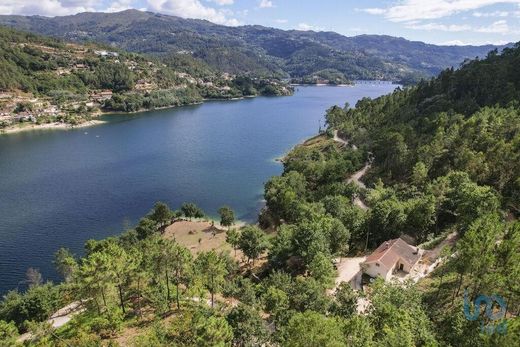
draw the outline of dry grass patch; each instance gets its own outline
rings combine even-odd
[[[165,238],[174,240],[180,244],[186,247],[195,255],[200,252],[213,250],[220,251],[227,251],[238,260],[242,260],[242,255],[241,251],[237,250],[236,255],[234,250],[232,248],[226,241],[226,229],[213,224],[209,221],[176,221],[165,229],[164,236]]]

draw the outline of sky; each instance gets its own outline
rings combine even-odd
[[[366,34],[383,34],[431,43],[447,45],[486,44],[501,44],[520,41],[520,0],[379,0],[365,0],[361,1],[347,0],[114,0],[0,0],[0,14],[14,14],[52,16],[69,15],[87,11],[104,12],[114,12],[132,8],[189,18],[206,19],[215,23],[234,26],[255,24],[284,29],[290,29],[324,31],[334,31],[347,36]]]

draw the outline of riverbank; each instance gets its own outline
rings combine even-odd
[[[321,87],[325,86],[336,87],[352,87],[355,85],[354,83],[350,84],[333,84],[315,83],[291,83],[290,86],[314,86]]]
[[[74,125],[66,123],[57,122],[41,124],[26,123],[22,123],[18,125],[12,127],[8,127],[0,130],[0,134],[10,134],[28,131],[37,130],[69,130],[79,128],[89,127],[105,123],[105,121],[97,120],[91,120],[80,124]]]
[[[11,134],[34,130],[69,130],[77,128],[89,127],[105,123],[107,122],[105,121],[94,119],[73,125],[68,123],[56,122],[40,124],[30,123],[20,123],[1,129],[0,130],[0,135],[5,134]],[[200,105],[209,101],[235,101],[255,98],[262,95],[249,95],[247,96],[228,98],[204,99],[200,101],[178,105],[173,105],[160,107],[156,107],[151,109],[142,109],[135,111],[122,111],[106,110],[100,109],[90,115],[91,117],[96,118],[103,116],[128,115],[154,111],[170,109],[188,106]],[[292,96],[290,95],[276,95],[279,96]]]

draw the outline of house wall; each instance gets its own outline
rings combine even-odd
[[[395,269],[399,270],[400,264],[403,264],[403,271],[407,273],[410,273],[412,267],[411,267],[409,263],[406,262],[401,259],[399,259],[399,260],[396,264]]]
[[[391,273],[390,269],[387,269],[383,264],[379,264],[381,265],[377,267],[375,262],[371,263],[367,263],[365,266],[365,273],[372,277],[381,277],[385,279],[386,280],[388,280],[391,275]]]
[[[397,264],[396,262],[393,266],[389,269],[385,278],[386,281],[390,281],[392,277],[394,270],[395,268],[396,270]]]

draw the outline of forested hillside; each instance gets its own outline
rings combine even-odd
[[[372,181],[382,178],[384,182],[392,184],[409,183],[411,178],[422,174],[426,180],[437,179],[453,170],[466,172],[470,179],[478,184],[490,186],[500,194],[503,207],[518,215],[520,211],[520,161],[519,144],[520,119],[519,112],[520,88],[520,49],[517,45],[515,49],[505,49],[501,55],[494,51],[489,53],[486,59],[470,61],[459,70],[448,69],[442,72],[437,78],[420,83],[416,88],[401,90],[373,101],[365,99],[359,102],[354,109],[330,109],[327,117],[329,124],[338,129],[347,137],[374,153],[375,167],[372,173]]]
[[[74,44],[51,38],[0,27],[0,128],[27,121],[39,124],[59,121],[74,124],[83,122],[100,110],[129,112],[168,106],[176,106],[200,102],[204,99],[215,98],[232,98],[259,95],[289,95],[292,89],[278,80],[254,78],[219,73],[205,64],[186,55],[170,54],[160,59],[127,52],[96,44]]]
[[[204,239],[226,239],[220,250],[198,250],[203,240],[188,248],[179,234],[169,235],[167,229],[205,215],[197,206],[189,202],[174,212],[160,202],[136,226],[116,237],[86,242],[84,256],[76,257],[63,248],[56,253],[55,263],[65,282],[58,284],[44,283],[36,270],[28,271],[26,293],[9,292],[0,305],[0,344],[13,345],[60,346],[74,345],[187,346],[458,346],[517,346],[520,342],[520,226],[518,222],[520,133],[519,101],[520,81],[519,70],[520,46],[499,53],[491,52],[487,58],[466,63],[460,70],[446,70],[434,79],[374,100],[362,99],[355,108],[334,106],[326,112],[327,131],[303,143],[285,157],[283,175],[271,178],[265,185],[266,206],[259,218],[260,226],[233,227],[234,215],[228,206],[219,209],[221,230],[208,221]],[[377,246],[397,237],[405,237],[421,257],[426,271],[390,282],[361,276],[361,288],[354,289],[351,282],[338,282],[337,259],[365,256]],[[72,302],[78,307],[69,323],[55,330],[46,321],[55,310]],[[477,301],[482,294],[499,298],[501,303],[484,312]],[[364,167],[368,170],[364,188],[353,173]],[[19,333],[30,332],[20,340]]]
[[[520,268],[520,232],[517,220],[520,210],[520,77],[519,73],[520,45],[499,54],[494,50],[485,59],[468,62],[459,70],[447,69],[436,78],[374,100],[364,99],[358,102],[355,108],[334,106],[327,111],[328,133],[310,140],[293,150],[284,160],[284,174],[269,181],[264,189],[267,207],[259,218],[264,226],[280,225],[269,254],[273,266],[298,272],[305,268],[312,273],[314,264],[321,256],[374,248],[388,240],[403,237],[428,249],[446,242],[442,252],[447,259],[429,276],[421,280],[415,288],[422,297],[422,306],[427,313],[431,330],[441,346],[492,346],[520,341],[518,328]],[[463,311],[464,294],[471,300],[484,293],[494,293],[508,299],[507,333],[486,333],[482,327],[488,323],[466,320]],[[361,168],[367,161],[369,170],[364,180],[367,188],[362,188],[346,178]],[[350,145],[331,140],[334,130]],[[415,334],[413,340],[402,345],[422,345]],[[360,197],[368,207],[352,204]]]
[[[348,37],[333,32],[289,31],[258,26],[227,27],[200,20],[187,19],[135,10],[130,10],[117,13],[82,13],[78,15],[52,18],[42,17],[0,16],[0,23],[22,29],[78,41],[92,40],[116,46],[126,50],[160,55],[176,52],[190,55],[221,71],[235,74],[246,73],[261,76],[284,76],[315,83],[319,80],[337,83],[358,79],[382,79],[413,83],[424,77],[432,76],[451,66],[457,67],[462,61],[484,55],[495,47],[490,45],[477,47],[437,46],[386,36],[365,35]],[[336,76],[330,80],[330,71],[324,76],[323,70],[332,70]]]

